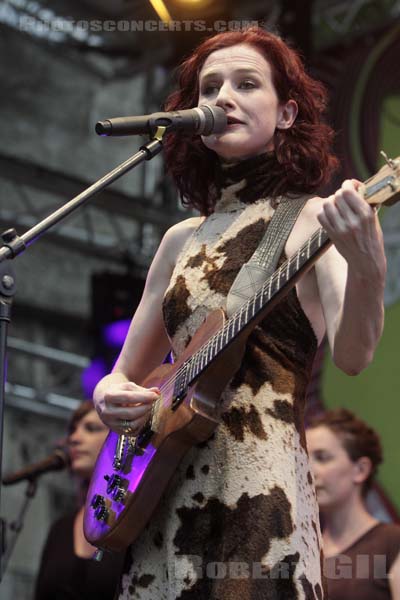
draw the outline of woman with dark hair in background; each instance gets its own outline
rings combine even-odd
[[[71,417],[67,441],[71,460],[70,471],[79,484],[77,511],[60,519],[52,525],[43,551],[40,568],[36,584],[35,600],[112,600],[120,574],[123,557],[119,555],[105,555],[101,564],[91,560],[95,550],[86,540],[83,533],[83,518],[84,502],[89,481],[99,452],[109,431],[99,418],[91,401],[86,401],[79,406]]]
[[[210,440],[188,451],[153,518],[133,546],[122,582],[120,600],[237,600],[322,598],[318,512],[309,469],[303,421],[304,398],[317,346],[326,329],[335,363],[347,373],[357,374],[370,362],[382,331],[385,264],[382,235],[376,215],[357,191],[357,183],[347,180],[335,195],[323,200],[314,194],[328,179],[337,162],[329,150],[333,132],[321,119],[326,100],[322,86],[307,75],[297,54],[277,36],[257,28],[219,34],[203,42],[181,66],[178,90],[168,99],[165,110],[178,110],[208,104],[224,109],[228,123],[226,131],[203,138],[168,135],[165,145],[167,165],[187,205],[198,209],[201,215],[182,221],[166,232],[150,268],[143,296],[113,371],[99,382],[93,397],[102,420],[115,432],[136,435],[145,424],[161,390],[141,386],[146,376],[161,363],[172,346],[174,357],[180,357],[206,316],[215,309],[226,309],[228,293],[241,267],[252,257],[278,208],[297,207],[300,213],[286,241],[278,263],[295,254],[322,223],[334,245],[250,334],[239,369],[225,388],[220,399],[220,422]],[[272,249],[279,248],[275,226]]]
[[[380,522],[369,513],[365,503],[365,498],[374,480],[378,466],[382,461],[382,451],[380,439],[374,430],[348,410],[336,409],[325,413],[312,420],[306,433],[308,450],[315,481],[317,499],[323,524],[323,548],[325,559],[324,574],[327,580],[329,600],[400,600],[400,526]]]

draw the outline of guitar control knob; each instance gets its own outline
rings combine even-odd
[[[107,521],[109,515],[109,511],[107,507],[104,505],[99,505],[95,510],[95,516],[97,520],[102,521]]]
[[[91,507],[95,509],[100,506],[104,506],[105,505],[105,501],[104,497],[98,494],[95,494],[92,498],[91,503]]]
[[[113,491],[121,485],[122,481],[122,477],[118,475],[114,474],[111,476],[107,476],[108,478],[107,493],[111,495]]]
[[[112,490],[111,494],[112,498],[117,502],[121,502],[124,500],[126,496],[127,490],[122,487],[116,487]]]

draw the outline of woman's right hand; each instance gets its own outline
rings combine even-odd
[[[97,403],[97,409],[100,417],[105,424],[112,430],[119,434],[128,433],[135,436],[145,424],[149,418],[153,403],[160,397],[160,392],[158,388],[154,387],[147,389],[129,381],[123,382],[110,383],[103,395],[102,401]]]

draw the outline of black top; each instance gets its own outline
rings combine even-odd
[[[73,544],[74,513],[55,522],[51,528],[43,551],[40,568],[36,584],[34,600],[113,600],[124,558],[124,553],[113,554],[105,553],[101,562],[96,562],[91,559],[81,558],[75,555]]]
[[[325,559],[324,572],[328,589],[328,600],[391,600],[389,581],[387,576],[400,551],[400,526],[393,524],[378,523],[363,535],[339,555],[333,556]]]

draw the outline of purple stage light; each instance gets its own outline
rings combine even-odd
[[[108,371],[105,361],[103,358],[98,357],[93,359],[88,367],[82,372],[81,379],[82,388],[86,398],[92,398],[94,389],[100,379],[106,375]]]
[[[103,327],[102,334],[103,340],[107,346],[120,349],[123,344],[129,329],[130,322],[129,318],[125,320],[120,320],[112,322]]]

